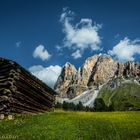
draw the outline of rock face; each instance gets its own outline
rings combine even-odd
[[[56,92],[59,93],[59,97],[73,98],[90,88],[94,87],[98,88],[98,86],[106,83],[110,80],[111,80],[117,77],[119,78],[128,79],[134,79],[140,82],[140,66],[138,63],[134,62],[129,62],[123,63],[113,60],[110,56],[104,55],[96,55],[86,59],[83,65],[77,71],[73,64],[67,63],[65,64],[59,77],[56,83],[55,88]]]
[[[91,86],[102,84],[103,84],[112,78],[113,78],[117,70],[117,68],[118,62],[114,61],[111,57],[104,56],[100,56],[97,61],[93,68],[93,70],[89,80],[88,85]]]
[[[54,91],[45,84],[38,79],[32,75],[27,71],[19,65],[13,61],[8,60],[1,58],[0,59],[0,114],[20,113],[35,113],[49,111],[54,107],[55,100],[55,96],[56,92]]]
[[[80,74],[81,78],[80,84],[85,85],[83,86],[87,86],[87,84],[89,81],[91,77],[91,75],[93,72],[95,68],[94,66],[95,66],[100,56],[98,55],[94,55],[96,56],[90,57],[85,61],[85,62],[81,68]]]
[[[61,92],[60,97],[67,97],[74,96],[70,94],[72,93],[69,93],[67,96],[66,92],[70,92],[69,89],[70,91],[70,85],[71,87],[74,83],[75,84],[76,81],[77,71],[74,65],[70,64],[71,63],[66,63],[63,68],[61,73],[60,76],[59,76],[55,86],[55,90],[58,92],[62,91]]]

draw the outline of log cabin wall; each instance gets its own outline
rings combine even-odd
[[[15,113],[36,113],[50,111],[53,109],[55,102],[55,96],[56,94],[54,90],[53,90],[44,83],[34,76],[15,62],[13,61],[2,58],[0,58],[0,113],[6,113],[4,114]]]

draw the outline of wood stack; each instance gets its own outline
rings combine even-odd
[[[55,91],[50,88],[45,84],[27,71],[19,65],[13,61],[2,58],[0,58],[0,114],[21,113],[36,113],[50,111],[54,107],[55,99]]]

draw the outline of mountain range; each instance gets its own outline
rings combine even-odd
[[[75,66],[68,62],[63,66],[61,73],[59,76],[54,88],[58,95],[55,99],[59,102],[64,102],[62,101],[71,102],[77,105],[80,101],[85,106],[93,107],[94,106],[94,102],[96,98],[102,98],[106,105],[108,106],[112,105],[114,108],[114,110],[138,110],[140,107],[140,64],[136,62],[132,61],[124,62],[120,62],[116,60],[113,60],[110,56],[106,55],[94,55],[94,56],[87,58],[81,67],[77,69],[76,68]]]

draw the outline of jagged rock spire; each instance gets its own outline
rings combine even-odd
[[[63,68],[62,72],[59,77],[57,81],[55,86],[55,90],[59,93],[60,97],[68,97],[72,98],[80,94],[88,88],[100,85],[105,83],[112,79],[117,77],[126,79],[129,78],[134,78],[138,81],[140,81],[140,64],[139,64],[135,62],[130,62],[123,63],[113,60],[110,56],[106,55],[94,55],[94,56],[87,58],[81,68],[79,68],[77,72],[76,68],[72,64],[68,63],[65,64]]]

